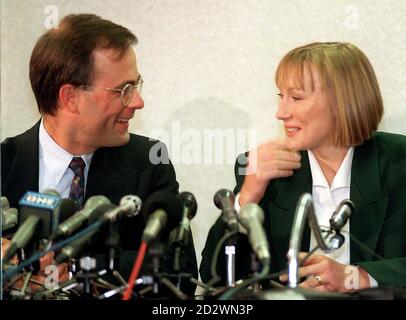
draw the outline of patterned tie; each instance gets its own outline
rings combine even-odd
[[[71,185],[69,196],[69,198],[75,201],[77,211],[83,209],[84,199],[84,186],[85,182],[84,173],[85,164],[84,160],[80,157],[74,157],[70,163],[69,168],[74,172],[74,176]]]

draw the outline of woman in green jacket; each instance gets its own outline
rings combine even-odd
[[[285,139],[278,141],[270,141],[248,152],[248,165],[242,154],[237,160],[235,169],[237,185],[234,189],[237,209],[247,203],[258,203],[265,212],[264,228],[270,245],[271,263],[271,272],[278,272],[287,268],[287,253],[296,204],[303,193],[308,192],[312,194],[317,219],[321,229],[327,227],[332,214],[342,200],[350,199],[356,206],[342,233],[345,237],[344,245],[338,250],[328,253],[316,250],[299,269],[300,286],[307,289],[335,292],[349,292],[379,286],[406,285],[406,137],[376,131],[383,114],[383,105],[380,90],[373,68],[364,53],[350,43],[312,43],[292,50],[283,57],[276,71],[276,80],[280,98],[276,118],[284,123]],[[219,218],[210,230],[202,256],[200,271],[203,282],[211,278],[210,265],[214,249],[226,230],[225,223]],[[249,255],[250,249],[246,236],[239,233],[236,260],[236,279],[245,279],[251,272]],[[303,236],[301,259],[317,245],[312,231],[306,226]],[[220,254],[216,270],[224,281],[226,267],[224,257]],[[282,283],[288,280],[286,273],[278,278]]]

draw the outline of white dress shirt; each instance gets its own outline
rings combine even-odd
[[[73,157],[82,157],[85,163],[84,175],[85,177],[85,189],[86,191],[87,178],[93,154],[92,153],[81,155],[72,155],[57,144],[47,132],[43,124],[43,120],[42,118],[39,130],[39,192],[42,192],[47,189],[53,189],[59,192],[62,198],[68,198],[69,196],[70,188],[74,175],[73,171],[68,167]]]
[[[345,157],[330,186],[329,185],[319,164],[313,152],[309,150],[308,154],[313,184],[312,189],[313,202],[316,216],[319,225],[322,230],[329,230],[330,225],[329,220],[337,207],[343,199],[350,199],[351,168],[354,150],[353,148],[350,148]],[[350,245],[349,238],[350,222],[349,219],[343,228],[342,227],[341,233],[345,238],[344,244],[340,248],[329,253],[324,253],[321,249],[316,250],[315,254],[323,254],[338,262],[346,265],[350,264]],[[311,250],[317,246],[317,242],[313,233],[311,231],[310,250]]]

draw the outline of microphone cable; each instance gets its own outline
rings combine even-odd
[[[216,246],[213,254],[213,258],[211,262],[210,268],[212,277],[207,284],[208,286],[213,287],[215,283],[216,283],[221,280],[221,277],[218,275],[217,270],[217,264],[220,251],[227,240],[238,233],[238,231],[233,231],[231,232],[227,232],[219,241]]]
[[[133,286],[134,288],[135,281],[137,278],[143,262],[146,252],[148,246],[147,241],[143,240],[138,251],[138,253],[131,272],[128,282],[127,287],[123,295],[122,300],[129,300],[132,294]]]
[[[360,248],[364,250],[368,253],[372,255],[382,261],[388,260],[390,258],[386,258],[378,254],[374,251],[365,245],[359,240],[351,233],[350,232],[350,237]],[[389,262],[390,261],[386,261],[389,267],[394,271],[400,274],[406,275],[406,271],[397,267]]]
[[[262,279],[259,275],[245,280],[237,287],[233,288],[226,292],[221,296],[220,296],[219,300],[228,300],[238,292],[244,288],[249,286],[253,284],[257,281],[271,280],[271,284],[278,288],[289,288],[286,286],[282,285],[276,281],[272,281],[272,279],[275,279],[282,275],[287,273],[289,269],[284,269],[284,270],[271,274],[263,276]],[[388,259],[376,253],[372,250],[366,246],[352,234],[350,232],[350,238],[354,240],[361,248],[370,254],[382,261]],[[305,261],[320,247],[317,246],[309,252],[301,262],[300,265],[301,267]],[[388,262],[388,266],[393,270],[401,274],[405,274],[406,275],[405,271],[389,263]],[[331,229],[326,236],[326,239],[331,233]]]
[[[3,281],[10,279],[13,276],[18,273],[26,267],[36,261],[50,252],[58,250],[70,243],[93,231],[96,231],[102,225],[102,221],[97,221],[76,234],[52,246],[48,249],[44,251],[40,251],[33,255],[29,258],[14,268],[11,269],[3,274]]]
[[[268,275],[270,267],[269,268],[269,264],[264,265],[261,273],[245,280],[239,285],[227,291],[219,297],[219,300],[227,300],[233,297],[237,293],[243,289],[255,283],[260,281],[269,280],[272,285],[277,288],[285,288],[287,287],[271,279],[277,278],[281,275],[287,273],[288,269],[283,270],[279,272]],[[318,249],[319,249],[319,245],[318,245],[310,251],[301,262],[300,265],[301,267],[305,261]],[[324,239],[326,240],[332,232],[330,229]]]

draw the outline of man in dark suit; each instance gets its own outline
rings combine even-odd
[[[47,31],[39,40],[32,53],[30,64],[30,80],[42,118],[36,125],[21,135],[7,139],[1,144],[2,160],[1,166],[2,182],[2,195],[8,198],[11,206],[16,207],[20,199],[27,190],[41,192],[49,188],[57,190],[62,196],[74,199],[79,210],[88,198],[94,195],[105,195],[114,204],[118,204],[124,195],[135,194],[145,201],[151,193],[162,190],[177,194],[179,187],[173,166],[169,159],[166,147],[161,142],[128,132],[129,123],[136,111],[145,107],[141,92],[143,81],[137,67],[136,56],[133,47],[137,42],[136,37],[126,28],[91,14],[65,16],[58,28]],[[140,244],[140,240],[145,224],[141,214],[124,221],[119,227],[122,250],[136,250]],[[185,250],[185,271],[197,278],[197,266],[192,238]],[[195,285],[186,285],[189,294],[194,292]],[[126,273],[132,267],[127,262]]]

